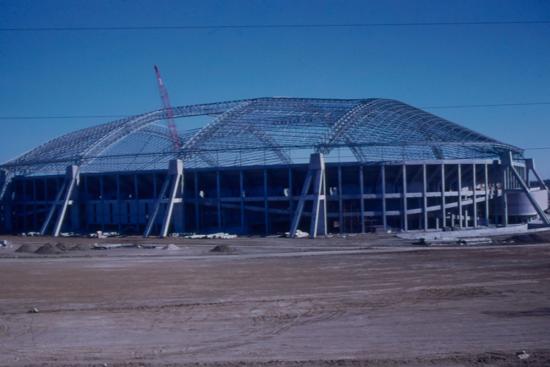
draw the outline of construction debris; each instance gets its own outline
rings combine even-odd
[[[133,248],[138,247],[134,244],[101,244],[95,243],[92,247],[92,249],[99,250],[109,250],[121,248]]]
[[[182,237],[186,239],[234,239],[238,237],[237,235],[225,233],[219,232],[221,233],[205,234],[195,234],[183,235]]]
[[[25,233],[21,233],[21,236],[24,237],[32,237],[39,236],[42,234],[38,232],[27,232]]]
[[[79,234],[72,232],[64,232],[60,233],[60,236],[63,237],[78,237],[79,235]]]
[[[95,238],[102,239],[112,237],[120,237],[120,233],[118,232],[110,232],[96,231],[95,233],[91,233],[87,236],[91,238]]]
[[[491,238],[487,237],[476,237],[472,238],[462,238],[457,241],[461,245],[470,246],[481,245],[485,245],[492,244],[493,242]]]
[[[515,354],[517,355],[516,356],[521,360],[527,360],[530,356],[530,354],[529,354],[524,350]]]
[[[459,245],[466,246],[485,245],[489,245],[493,243],[492,239],[488,237],[477,237],[459,238],[459,239],[452,237],[441,237],[439,238],[431,238],[433,239],[421,238],[417,240],[419,241],[413,242],[413,245],[422,246],[442,246]]]
[[[295,238],[304,238],[309,237],[309,233],[307,232],[302,231],[298,229],[295,234]],[[284,237],[291,238],[290,232],[286,232]]]

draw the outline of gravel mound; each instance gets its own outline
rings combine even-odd
[[[48,243],[46,243],[46,244],[37,249],[35,252],[37,254],[47,255],[52,254],[59,254],[63,252],[64,251],[57,246],[59,245],[55,245]]]
[[[15,252],[22,253],[35,253],[35,252],[39,246],[34,244],[24,244],[20,246]]]
[[[59,250],[64,251],[72,250],[73,246],[61,243],[57,243],[56,246]]]

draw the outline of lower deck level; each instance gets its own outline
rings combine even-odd
[[[203,233],[220,231],[239,234],[277,234],[291,231],[294,220],[297,229],[307,232],[311,231],[311,223],[319,213],[328,233],[359,233],[378,229],[402,231],[440,229],[447,227],[462,228],[525,222],[538,215],[517,178],[498,161],[478,160],[455,161],[428,161],[361,163],[323,163],[318,176],[321,187],[305,187],[312,169],[311,164],[276,166],[197,169],[183,169],[180,176],[173,176],[178,183],[172,186],[170,169],[162,171],[95,173],[80,173],[76,169],[66,175],[37,177],[15,176],[7,185],[2,203],[0,230],[5,233],[40,232],[51,233],[56,224],[62,232],[88,233],[98,231],[114,231],[127,234],[160,234],[165,226],[168,233]],[[544,210],[548,208],[547,191],[543,187],[529,188],[530,195],[536,199]],[[529,183],[529,167],[514,162],[516,171],[525,182]]]

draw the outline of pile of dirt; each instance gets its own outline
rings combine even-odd
[[[59,254],[63,252],[65,250],[63,250],[56,245],[48,243],[46,243],[35,251],[36,254],[48,255],[53,254]]]
[[[235,253],[236,251],[235,249],[228,245],[224,245],[226,244],[222,245],[218,245],[214,247],[214,248],[209,251],[212,253]]]
[[[59,250],[63,251],[67,251],[72,249],[74,247],[63,243],[58,243],[55,245]]]
[[[35,253],[35,252],[39,246],[34,244],[24,244],[20,246],[15,252],[22,253]]]

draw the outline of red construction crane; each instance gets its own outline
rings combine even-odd
[[[166,119],[168,126],[170,137],[172,141],[173,147],[175,152],[179,151],[182,145],[177,129],[174,118],[174,112],[170,102],[167,90],[165,85],[160,74],[159,68],[154,64],[154,68],[159,89],[161,100],[164,108],[166,112]]]

